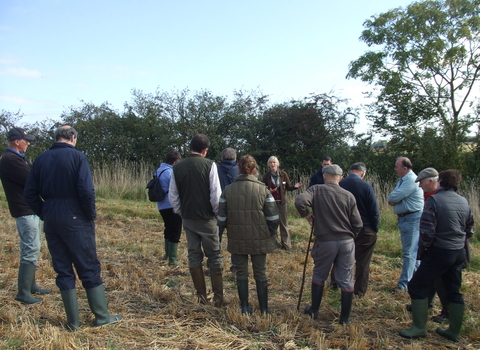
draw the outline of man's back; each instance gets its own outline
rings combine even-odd
[[[45,220],[51,219],[57,215],[59,208],[65,207],[78,211],[77,215],[82,215],[88,220],[92,220],[96,217],[95,208],[95,199],[94,188],[91,176],[90,168],[86,156],[67,143],[58,142],[53,144],[51,149],[38,156],[33,166],[30,177],[25,188],[25,198],[37,214],[41,213]],[[38,196],[39,194],[43,201]]]
[[[368,183],[362,180],[358,175],[351,174],[340,182],[339,185],[346,190],[353,194],[357,203],[357,207],[362,218],[364,228],[370,228],[377,232],[378,232],[379,214],[378,204],[372,186]]]
[[[181,204],[181,213],[183,218],[196,220],[201,219],[210,219],[215,217],[215,215],[210,200],[210,181],[209,177],[213,162],[198,155],[193,154],[188,156],[183,160],[174,166],[173,171],[175,181]]]

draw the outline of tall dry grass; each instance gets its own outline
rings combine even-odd
[[[250,303],[255,313],[249,316],[241,315],[235,282],[231,278],[226,262],[224,270],[224,286],[226,295],[232,300],[230,305],[220,309],[197,303],[188,269],[185,236],[181,238],[179,253],[180,267],[170,268],[161,258],[163,254],[163,224],[154,204],[144,200],[98,197],[97,248],[111,313],[121,313],[125,318],[117,324],[99,328],[92,327],[93,318],[81,283],[77,281],[81,324],[80,331],[73,333],[64,330],[65,315],[45,241],[43,245],[37,275],[38,285],[52,289],[52,294],[42,296],[43,304],[27,306],[14,302],[19,256],[18,239],[14,220],[9,215],[2,190],[0,193],[0,239],[3,243],[0,257],[0,349],[238,349],[470,349],[480,349],[480,324],[478,315],[480,310],[480,272],[472,268],[465,271],[462,289],[467,305],[462,336],[460,343],[451,343],[435,333],[436,323],[427,323],[428,334],[425,339],[409,340],[398,336],[398,330],[408,328],[411,323],[411,315],[404,309],[409,300],[407,293],[393,295],[389,292],[396,284],[401,268],[400,242],[397,231],[381,228],[372,263],[369,291],[364,298],[354,300],[350,326],[339,326],[340,292],[326,288],[320,311],[320,319],[314,321],[296,310],[310,228],[304,219],[298,218],[290,209],[289,224],[293,240],[293,252],[276,251],[268,256],[267,271],[269,278],[269,306],[272,313],[265,317],[259,315],[254,280],[249,278]],[[309,302],[312,263],[309,258],[301,309]],[[222,250],[225,260],[229,259],[225,238]],[[440,307],[437,299],[433,312],[438,312]],[[212,295],[210,282],[207,278],[208,293]],[[96,173],[97,192],[100,177]],[[479,248],[474,246],[475,255],[479,255]],[[382,211],[382,221],[386,214],[388,208]]]

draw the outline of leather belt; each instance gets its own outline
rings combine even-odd
[[[396,215],[399,217],[404,217],[414,213],[417,213],[418,211],[414,212],[407,212],[399,214]]]

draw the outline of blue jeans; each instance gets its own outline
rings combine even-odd
[[[403,217],[398,217],[398,226],[400,231],[402,246],[402,260],[403,258],[402,272],[398,281],[398,288],[407,289],[407,286],[415,271],[419,264],[417,260],[417,254],[419,238],[419,228],[422,211],[419,211]]]
[[[15,218],[16,222],[17,229],[20,239],[20,263],[29,263],[37,266],[38,259],[40,254],[41,240],[42,238],[40,224],[40,220],[38,216],[34,215],[28,215]]]

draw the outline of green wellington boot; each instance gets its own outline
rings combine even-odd
[[[449,306],[449,322],[450,324],[448,329],[445,329],[439,326],[435,331],[442,336],[447,338],[455,342],[458,342],[460,338],[460,332],[463,321],[464,312],[465,306],[464,304],[460,304],[450,303]]]
[[[102,284],[90,289],[86,289],[87,297],[91,311],[95,316],[95,326],[101,326],[110,324],[115,323],[122,319],[122,315],[113,315],[109,314],[107,307],[107,301],[106,301],[104,285]]]
[[[36,266],[32,264],[28,263],[21,263],[19,268],[18,277],[18,292],[15,298],[15,300],[19,301],[25,304],[33,304],[40,303],[43,301],[33,297],[31,289],[34,282]]]
[[[66,326],[68,330],[73,331],[78,331],[80,323],[79,318],[79,312],[77,296],[76,289],[72,289],[70,290],[61,290],[61,295],[65,310],[67,318],[67,322]]]
[[[413,338],[426,337],[426,325],[428,318],[428,299],[426,298],[424,299],[412,299],[412,315],[413,323],[411,328],[406,330],[401,330],[399,333],[402,337],[414,339]]]
[[[167,260],[169,256],[169,246],[168,242],[169,243],[168,239],[164,239],[164,243],[165,251],[164,255],[162,259],[165,260]]]
[[[168,258],[169,260],[168,265],[171,266],[177,266],[181,263],[177,260],[178,248],[178,243],[168,242],[169,247]]]

